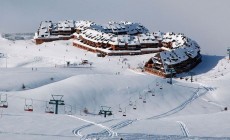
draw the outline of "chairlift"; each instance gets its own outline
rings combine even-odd
[[[126,117],[126,107],[124,113],[123,111],[123,116]]]
[[[143,100],[143,103],[146,103],[146,94]]]
[[[110,110],[108,114],[109,116],[113,115],[111,111]]]
[[[119,112],[122,112],[122,110],[120,106],[120,103],[119,105]]]
[[[8,108],[8,102],[2,101],[0,103],[0,108]]]
[[[155,90],[153,88],[152,92],[152,96],[155,96]]]
[[[6,93],[5,95],[5,99],[2,99],[3,95],[1,93],[0,98],[0,108],[8,108],[7,95]]]
[[[108,114],[109,116],[113,115],[111,109],[110,111],[111,107],[105,106],[101,106],[101,109],[98,114],[100,115],[104,114],[104,116],[105,118]]]
[[[65,114],[71,115],[72,113],[72,107],[71,105],[69,111],[66,106],[64,106],[64,110]]]
[[[33,111],[33,101],[32,98],[30,103],[32,104],[28,104],[27,100],[25,98],[25,102],[24,111],[34,112]]]
[[[160,83],[156,82],[156,86],[159,86],[159,84]]]
[[[53,114],[54,112],[54,108],[52,106],[48,105],[48,102],[46,102],[45,114],[46,113],[48,113]]]
[[[133,104],[130,98],[129,103],[129,105],[132,106]]]
[[[148,84],[148,91],[146,92],[151,93],[152,91],[149,86]]]
[[[139,92],[139,99],[142,99],[142,96]]]
[[[134,111],[135,110],[137,109],[136,102],[135,100],[135,103],[133,107]]]

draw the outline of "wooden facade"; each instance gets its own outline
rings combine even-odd
[[[62,37],[48,38],[36,38],[35,41],[36,45],[41,44],[45,42],[50,42],[60,40],[68,40],[74,37],[72,36],[60,36]]]
[[[145,71],[159,76],[169,78],[170,76],[170,75],[164,67],[163,65],[162,58],[161,59],[159,52],[154,59],[158,59],[157,62],[159,63],[154,63],[152,59],[152,57],[147,63],[146,61],[145,67]],[[199,52],[198,52],[197,56],[193,58],[191,58],[191,57],[186,60],[176,64],[168,65],[167,68],[173,68],[177,74],[184,72],[188,72],[189,71],[199,64],[202,60],[201,61],[201,56]]]

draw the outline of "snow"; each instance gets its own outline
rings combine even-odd
[[[224,111],[224,108],[229,106],[230,95],[228,93],[228,85],[230,76],[229,72],[230,64],[228,59],[223,56],[211,56],[203,55],[203,61],[192,71],[196,74],[193,76],[194,82],[190,83],[190,76],[187,72],[180,75],[183,79],[175,78],[172,85],[167,83],[168,79],[165,79],[139,71],[138,68],[151,58],[154,54],[149,54],[134,56],[107,56],[103,58],[97,57],[94,53],[79,49],[70,45],[73,40],[63,41],[57,41],[35,45],[33,40],[24,40],[12,41],[4,39],[0,39],[0,53],[7,54],[7,57],[0,57],[0,87],[1,101],[5,100],[7,95],[8,108],[0,108],[0,138],[6,140],[16,139],[21,140],[33,139],[37,140],[52,139],[91,139],[95,138],[118,139],[122,138],[127,139],[220,139],[229,139],[230,135],[228,131],[230,127],[229,111]],[[59,115],[45,113],[46,103],[52,98],[51,95],[64,95],[65,106],[59,106]],[[105,117],[97,115],[102,106],[110,106],[113,114],[114,115]],[[75,67],[67,67],[66,61],[78,64],[87,59],[93,66]],[[33,104],[33,112],[24,111],[25,100],[26,98],[27,104]],[[88,110],[88,114],[83,113],[85,108]],[[125,110],[126,117],[122,116]],[[133,109],[135,103],[137,110]],[[142,103],[144,98],[147,103]],[[21,88],[24,83],[25,89]],[[122,112],[118,111],[121,106]]]

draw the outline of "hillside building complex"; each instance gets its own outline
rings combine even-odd
[[[51,21],[42,21],[40,24],[40,26],[37,32],[36,32],[34,37],[36,44],[42,44],[44,42],[49,42],[57,40],[67,40],[73,37],[73,33],[75,32],[75,21],[71,20],[68,20],[64,21],[59,21],[58,23],[54,23]]]
[[[40,26],[34,37],[36,44],[40,44],[44,42],[48,42],[56,40],[65,40],[73,38],[73,46],[93,52],[100,54],[103,56],[108,55],[137,55],[150,53],[154,53],[152,58],[147,61],[144,68],[146,72],[152,73],[164,77],[168,77],[172,74],[180,73],[188,71],[194,67],[201,62],[200,48],[198,44],[194,41],[182,34],[168,33],[164,33],[159,31],[151,33],[147,28],[142,25],[138,23],[126,22],[127,21],[117,22],[109,22],[108,24],[102,25],[96,24],[95,22],[82,20],[80,21],[66,20],[64,21],[60,21],[57,23],[52,23],[52,21],[47,21],[41,22]]]

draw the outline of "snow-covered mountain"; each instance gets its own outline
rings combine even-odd
[[[0,38],[0,53],[5,55],[0,58],[0,80],[1,106],[8,104],[8,108],[0,108],[0,138],[6,140],[17,139],[21,140],[30,139],[38,140],[51,139],[121,139],[214,139],[229,139],[230,120],[228,108],[230,96],[228,93],[228,85],[230,76],[229,72],[230,64],[228,59],[223,56],[213,56],[203,55],[203,61],[193,71],[193,82],[190,82],[190,73],[184,73],[175,78],[172,85],[168,84],[168,79],[164,79],[141,71],[138,67],[146,62],[153,54],[133,56],[107,56],[103,58],[97,56],[93,53],[73,47],[71,44],[72,40],[50,42],[39,45],[35,45],[33,40],[18,40],[12,41]],[[47,103],[53,98],[51,95],[64,95],[63,98],[65,105],[59,107],[59,115],[45,113],[46,108],[51,110],[55,107]],[[112,107],[110,108],[103,107],[104,110],[110,109],[113,115],[105,117],[98,114],[102,106]],[[33,107],[33,112],[26,111],[28,107]],[[92,65],[83,65],[86,59]],[[67,67],[66,62],[73,64],[72,67]]]
[[[0,35],[3,36],[1,37],[9,40],[28,40],[33,38],[34,34],[35,33],[4,33]]]

